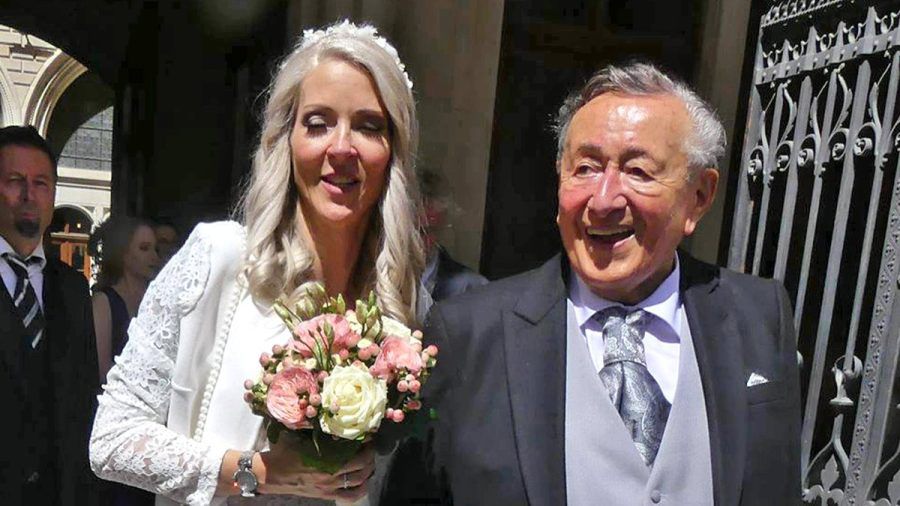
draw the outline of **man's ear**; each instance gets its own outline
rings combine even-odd
[[[694,177],[693,181],[689,184],[691,194],[685,198],[691,199],[691,209],[684,225],[684,235],[688,236],[692,234],[700,220],[704,216],[711,206],[714,200],[719,178],[719,172],[714,168],[706,168]]]

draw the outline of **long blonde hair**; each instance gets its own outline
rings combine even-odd
[[[363,286],[363,294],[374,289],[384,313],[409,325],[415,325],[419,281],[424,267],[424,249],[418,221],[420,202],[418,185],[414,170],[414,162],[418,139],[418,127],[410,84],[394,49],[369,26],[357,26],[345,21],[331,26],[327,30],[305,33],[293,51],[283,59],[268,90],[259,143],[254,157],[251,179],[240,206],[242,220],[247,229],[247,258],[243,272],[252,295],[263,303],[270,303],[281,296],[293,301],[301,294],[306,283],[312,282],[313,249],[298,232],[295,221],[304,219],[297,203],[298,194],[293,181],[291,151],[289,141],[297,110],[301,84],[306,75],[322,61],[329,58],[345,61],[365,70],[373,78],[390,120],[391,161],[388,168],[386,186],[378,204],[378,212],[373,212],[356,267],[357,285]]]

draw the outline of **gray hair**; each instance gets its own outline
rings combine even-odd
[[[295,221],[304,219],[296,204],[299,197],[293,182],[291,150],[289,140],[296,116],[301,85],[310,71],[324,60],[337,59],[354,65],[368,73],[372,78],[389,117],[391,153],[385,189],[371,220],[357,264],[365,292],[374,289],[384,313],[409,325],[415,324],[419,279],[424,268],[424,248],[419,228],[420,200],[414,166],[418,137],[418,127],[413,96],[405,73],[392,47],[369,26],[358,26],[344,21],[324,31],[308,32],[282,61],[268,90],[259,143],[254,157],[251,179],[241,203],[240,213],[247,230],[248,257],[243,271],[252,294],[266,303],[282,296],[294,301],[312,280],[314,249],[296,232]]]
[[[558,139],[557,154],[557,161],[561,160],[565,148],[569,127],[576,112],[593,99],[605,93],[613,92],[628,95],[649,95],[668,94],[679,98],[684,104],[692,124],[691,132],[685,141],[684,148],[688,158],[690,168],[695,171],[705,168],[718,168],[718,160],[725,155],[726,137],[724,128],[713,108],[682,81],[668,75],[651,63],[631,63],[623,66],[609,65],[596,72],[582,88],[569,95],[560,108],[553,127]]]

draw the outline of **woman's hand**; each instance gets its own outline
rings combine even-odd
[[[291,438],[284,434],[277,444],[272,447],[270,451],[260,453],[259,457],[263,464],[264,476],[257,474],[260,479],[259,492],[263,494],[287,494],[313,498],[318,498],[352,502],[367,494],[367,481],[374,471],[374,450],[371,444],[364,444],[360,452],[334,475],[315,470],[304,465],[298,455],[298,451]]]

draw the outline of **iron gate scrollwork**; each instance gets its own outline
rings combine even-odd
[[[807,504],[900,505],[900,400],[896,394],[898,357],[900,349],[900,165],[900,92],[900,1],[792,0],[776,2],[761,18],[728,261],[729,267],[783,280],[794,301],[804,392],[802,446],[802,501]]]

